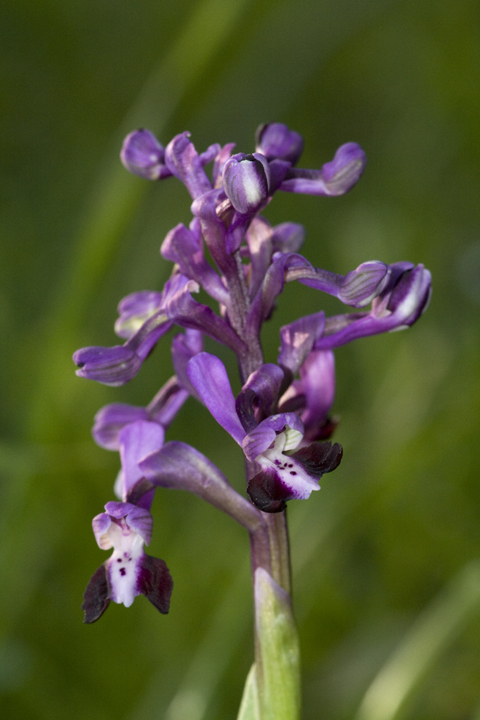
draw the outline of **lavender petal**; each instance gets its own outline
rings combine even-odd
[[[206,352],[202,352],[194,356],[189,362],[187,368],[187,374],[191,382],[201,399],[215,419],[234,439],[237,443],[241,445],[245,432],[237,414],[235,406],[235,400],[224,364],[219,358]]]
[[[120,452],[123,474],[123,497],[125,498],[129,492],[130,488],[138,482],[142,477],[138,464],[145,456],[161,448],[163,444],[165,432],[162,426],[155,422],[141,420],[125,426],[121,431],[119,435]],[[141,503],[142,507],[146,507],[145,502],[153,500],[153,497],[148,497]]]
[[[171,175],[171,173],[165,165],[165,150],[153,133],[145,129],[138,129],[127,135],[124,141],[120,155],[123,164],[127,170],[145,179],[152,180],[157,180]]]
[[[165,149],[165,162],[170,172],[178,178],[185,184],[191,196],[195,199],[211,189],[211,185],[205,172],[197,152],[193,144],[189,139],[190,133],[184,132],[174,137]]]
[[[180,223],[168,233],[161,247],[160,252],[164,258],[178,264],[181,273],[201,285],[208,294],[220,303],[227,305],[229,301],[229,296],[226,288],[218,275],[203,256],[203,252],[201,236],[197,235]]]
[[[311,351],[314,344],[322,334],[325,326],[325,317],[323,311],[307,316],[301,318],[288,325],[284,326],[280,329],[281,345],[280,353],[278,357],[278,364],[283,367],[289,369],[293,376],[295,376]]]
[[[120,403],[114,403],[103,407],[96,413],[92,433],[95,441],[99,446],[109,450],[119,450],[119,443],[118,436],[123,427],[138,420],[150,420],[149,414],[145,408],[132,406]]]

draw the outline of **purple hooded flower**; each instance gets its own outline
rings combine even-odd
[[[257,129],[255,136],[256,146],[256,151],[264,155],[269,161],[277,159],[283,160],[295,165],[303,151],[303,139],[299,134],[294,131],[289,130],[287,126],[281,123],[269,123],[260,125]]]
[[[417,321],[428,306],[431,296],[431,273],[422,265],[414,266],[406,261],[390,265],[391,273],[387,286],[382,291],[373,301],[371,311],[331,317],[326,320],[324,336],[315,343],[315,348],[320,350],[333,349],[356,339],[385,332],[390,332],[407,328]]]
[[[172,174],[165,164],[165,150],[153,133],[145,129],[138,129],[127,135],[124,141],[120,156],[123,164],[127,170],[145,179],[152,180],[158,180],[169,176]]]
[[[255,409],[262,417],[265,408],[272,409],[272,398],[277,398],[281,381],[281,372],[277,365],[264,365],[250,377],[236,401],[233,395],[225,367],[218,358],[207,353],[199,353],[188,363],[187,372],[194,387],[212,415],[242,448],[246,457],[257,471],[249,482],[247,491],[253,503],[265,512],[278,512],[284,509],[286,500],[308,498],[312,491],[319,489],[318,481],[322,474],[336,468],[341,460],[342,450],[338,444],[316,443],[295,452],[303,439],[304,425],[296,413],[283,413],[271,415],[258,423],[255,417]]]
[[[127,502],[109,502],[105,507],[106,512],[96,516],[93,521],[93,529],[98,546],[103,550],[113,549],[113,555],[93,575],[86,589],[82,607],[85,613],[84,623],[94,623],[105,611],[110,601],[130,606],[137,595],[144,594],[161,613],[168,612],[173,583],[167,567],[163,560],[151,557],[145,554],[143,546],[150,543],[152,527],[152,518],[148,510]]]

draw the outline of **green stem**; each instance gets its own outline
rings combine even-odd
[[[265,526],[252,534],[252,565],[254,584],[255,616],[255,662],[248,676],[238,720],[300,720],[300,683],[298,635],[292,611],[290,557],[286,513],[264,514]]]

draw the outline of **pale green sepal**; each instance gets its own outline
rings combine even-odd
[[[290,597],[272,578],[264,568],[258,568],[255,573],[255,617],[257,640],[259,648],[259,659],[256,670],[259,704],[259,720],[300,720],[300,677],[298,636],[291,607]]]
[[[260,720],[258,693],[255,665],[255,662],[251,668],[247,677],[245,685],[242,699],[238,715],[236,720]]]

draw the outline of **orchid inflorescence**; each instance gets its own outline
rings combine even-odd
[[[334,349],[355,339],[411,326],[427,308],[431,292],[431,275],[422,265],[368,261],[343,276],[315,267],[299,253],[305,235],[302,226],[288,221],[274,227],[260,214],[277,191],[326,196],[342,196],[354,186],[365,168],[365,153],[355,142],[340,146],[333,159],[317,171],[295,167],[303,148],[303,138],[279,122],[258,127],[255,152],[231,154],[234,144],[212,145],[199,155],[186,132],[179,134],[164,148],[151,132],[142,128],[127,135],[120,155],[125,168],[144,179],[161,180],[173,175],[183,182],[192,198],[190,226],[179,224],[168,233],[161,246],[161,255],[174,266],[162,291],[139,291],[121,300],[115,330],[124,345],[84,348],[73,354],[78,376],[113,386],[123,385],[134,377],[161,338],[175,325],[185,330],[173,337],[171,346],[174,374],[145,408],[113,403],[98,411],[92,434],[100,446],[120,453],[121,469],[114,488],[119,501],[109,502],[92,523],[100,549],[114,548],[111,558],[94,573],[84,596],[85,623],[95,622],[111,601],[129,606],[137,594],[144,594],[163,614],[168,611],[173,582],[165,563],[144,553],[152,534],[151,504],[157,486],[191,491],[239,521],[251,535],[253,570],[261,569],[288,593],[290,583],[279,566],[275,544],[288,501],[308,498],[324,473],[333,471],[343,458],[341,445],[328,441],[337,423],[330,415],[335,389]],[[176,439],[165,443],[165,432],[189,395],[202,403],[245,453],[248,499],[234,489],[220,470],[198,450]],[[280,350],[275,362],[264,362],[260,336],[263,323],[268,320],[286,283],[295,281],[334,296],[351,309],[346,313],[327,318],[322,311],[300,318],[280,329]],[[226,346],[236,355],[243,388],[235,398],[223,361],[202,349],[205,335]],[[211,307],[194,299],[201,287],[212,300]],[[204,168],[213,162],[211,180]]]

